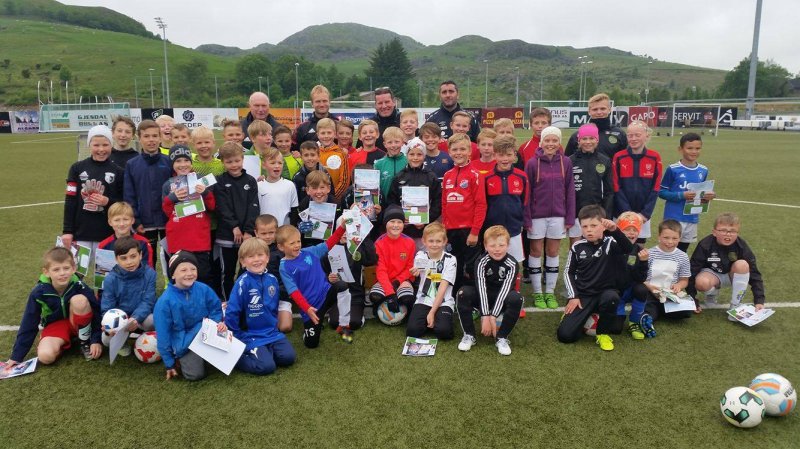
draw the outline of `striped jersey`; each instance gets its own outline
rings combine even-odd
[[[676,248],[672,252],[667,252],[656,246],[648,250],[649,254],[648,264],[647,283],[667,288],[676,283],[682,278],[689,278],[691,274],[689,258],[686,253]]]

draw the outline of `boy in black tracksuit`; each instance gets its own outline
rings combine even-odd
[[[355,281],[347,284],[347,290],[338,294],[337,304],[330,309],[329,314],[331,327],[336,329],[345,341],[352,342],[353,331],[360,329],[364,322],[364,312],[366,295],[364,285],[363,268],[373,266],[378,262],[374,242],[368,238],[364,239],[354,255],[346,250],[346,236],[337,246],[344,247],[348,265]],[[332,274],[329,258],[322,259],[323,270]],[[341,323],[340,314],[348,314],[349,311],[349,323]],[[333,282],[339,281],[338,277]]]
[[[223,295],[227,298],[234,284],[234,279],[238,257],[238,250],[243,240],[253,237],[255,233],[255,221],[260,212],[257,183],[254,177],[246,173],[242,167],[243,159],[243,148],[240,144],[233,142],[227,142],[218,150],[226,170],[219,178],[214,188],[217,206],[218,225],[216,237],[216,243],[222,251],[223,272],[222,287]]]
[[[573,343],[583,335],[583,326],[587,318],[594,312],[599,312],[596,343],[605,351],[613,350],[613,342],[609,336],[616,318],[617,307],[619,302],[618,279],[615,273],[622,268],[618,266],[620,256],[627,255],[632,249],[632,245],[612,220],[605,219],[605,213],[602,207],[595,205],[582,208],[578,215],[584,238],[572,244],[564,271],[564,279],[569,299],[561,322],[557,331],[558,340],[563,343]]]
[[[387,206],[393,204],[402,206],[402,187],[421,186],[428,186],[429,206],[429,223],[436,221],[441,214],[441,183],[435,173],[423,167],[425,158],[425,152],[423,147],[418,146],[409,148],[407,155],[408,165],[397,173],[392,181],[386,201]],[[403,233],[413,238],[417,244],[418,250],[421,246],[421,239],[424,225],[406,224]]]

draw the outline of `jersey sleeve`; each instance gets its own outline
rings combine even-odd
[[[442,280],[447,281],[451,285],[453,285],[455,281],[457,273],[457,261],[455,257],[447,257],[444,264],[443,269],[442,276]]]

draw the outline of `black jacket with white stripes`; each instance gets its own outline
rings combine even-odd
[[[517,262],[515,258],[508,254],[501,260],[495,260],[486,253],[476,262],[475,269],[475,282],[480,300],[480,310],[481,316],[485,316],[492,315],[497,317],[502,313],[505,300],[515,284],[517,273]],[[494,298],[494,304],[490,307],[490,299]]]
[[[568,298],[580,298],[584,296],[596,296],[605,290],[618,289],[619,272],[626,269],[622,263],[623,257],[630,253],[633,246],[619,229],[612,232],[605,231],[603,238],[594,243],[582,239],[575,242],[571,247],[564,270],[564,280]]]

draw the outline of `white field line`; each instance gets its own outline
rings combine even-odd
[[[744,201],[740,200],[724,199],[720,199],[718,198],[713,201],[729,202],[734,203],[757,205],[788,208],[800,209],[800,206],[796,205],[791,205],[771,203],[760,202]]]
[[[0,207],[0,210],[11,209],[30,207],[42,206],[44,205],[63,204],[64,201],[52,201],[54,202],[50,202],[36,203],[19,205],[5,206]]]
[[[30,144],[35,143],[55,141],[66,140],[75,140],[76,136],[60,136],[62,137],[45,138],[32,140],[20,141],[15,141],[9,142],[12,144]]]
[[[777,303],[765,303],[765,307],[770,308],[800,308],[800,302],[781,302]],[[564,308],[560,307],[556,309],[541,309],[530,307],[526,307],[525,310],[528,313],[563,313]],[[15,325],[0,325],[0,332],[9,331],[17,331],[19,327]],[[728,304],[717,304],[712,306],[703,306],[707,309],[728,309]],[[293,314],[294,319],[300,318],[300,314]]]

